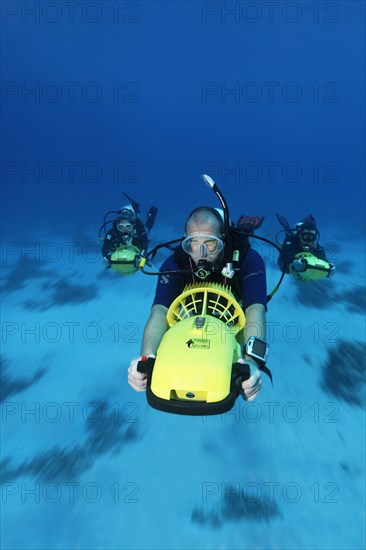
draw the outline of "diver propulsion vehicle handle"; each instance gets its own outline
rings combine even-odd
[[[236,362],[232,367],[232,381],[235,387],[238,394],[243,394],[243,391],[241,387],[242,382],[250,378],[250,368],[249,364]]]
[[[141,360],[137,363],[137,371],[139,372],[147,375],[148,380],[150,380],[152,375],[153,368],[155,363],[155,359],[154,357],[150,357],[142,356]]]
[[[232,366],[232,389],[236,388],[237,394],[242,393],[241,383],[250,378],[250,368],[249,364],[236,362]],[[147,375],[148,381],[150,381],[155,362],[155,358],[151,357],[147,358],[148,357],[143,356],[137,364],[137,371]]]
[[[233,407],[238,396],[243,394],[242,382],[246,380],[250,377],[250,366],[246,363],[233,363],[230,384],[227,396],[222,400],[215,402],[209,402],[198,400],[192,400],[180,399],[172,396],[169,398],[158,397],[151,389],[151,384],[155,361],[154,357],[148,358],[145,355],[137,364],[137,371],[147,375],[147,385],[146,390],[147,400],[150,406],[161,411],[180,414],[197,416],[217,414],[221,414],[228,411]],[[195,395],[189,395],[187,392],[186,397],[192,397]],[[175,390],[170,393],[175,393]]]

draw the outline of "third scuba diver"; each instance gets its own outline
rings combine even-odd
[[[318,259],[329,263],[327,259],[324,248],[318,243],[319,235],[319,231],[316,225],[315,218],[311,215],[307,216],[304,220],[296,224],[292,230],[285,216],[277,215],[278,219],[285,231],[285,240],[282,246],[282,252],[278,259],[278,264],[280,268],[284,273],[296,275],[300,278],[302,272],[305,272],[307,268],[306,252]],[[334,275],[335,270],[335,265],[329,264],[328,276]],[[305,253],[303,258],[301,253]]]

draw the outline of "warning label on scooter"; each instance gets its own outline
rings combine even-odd
[[[191,349],[209,349],[210,347],[210,341],[206,339],[191,339],[186,342],[187,346]]]

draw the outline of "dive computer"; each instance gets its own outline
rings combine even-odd
[[[260,363],[265,364],[267,360],[269,347],[267,343],[263,340],[255,336],[251,336],[248,340],[245,346],[245,352],[248,356],[252,357],[260,362]]]

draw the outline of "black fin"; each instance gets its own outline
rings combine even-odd
[[[133,208],[138,215],[140,212],[140,205],[135,201],[129,197],[126,193],[122,193],[130,202]]]
[[[244,231],[250,234],[251,234],[257,229],[261,226],[264,220],[264,216],[250,216],[242,214],[238,221],[236,225],[237,229]]]
[[[276,214],[277,218],[281,226],[285,229],[286,233],[290,233],[291,232],[291,228],[286,218],[283,216],[277,213]]]

